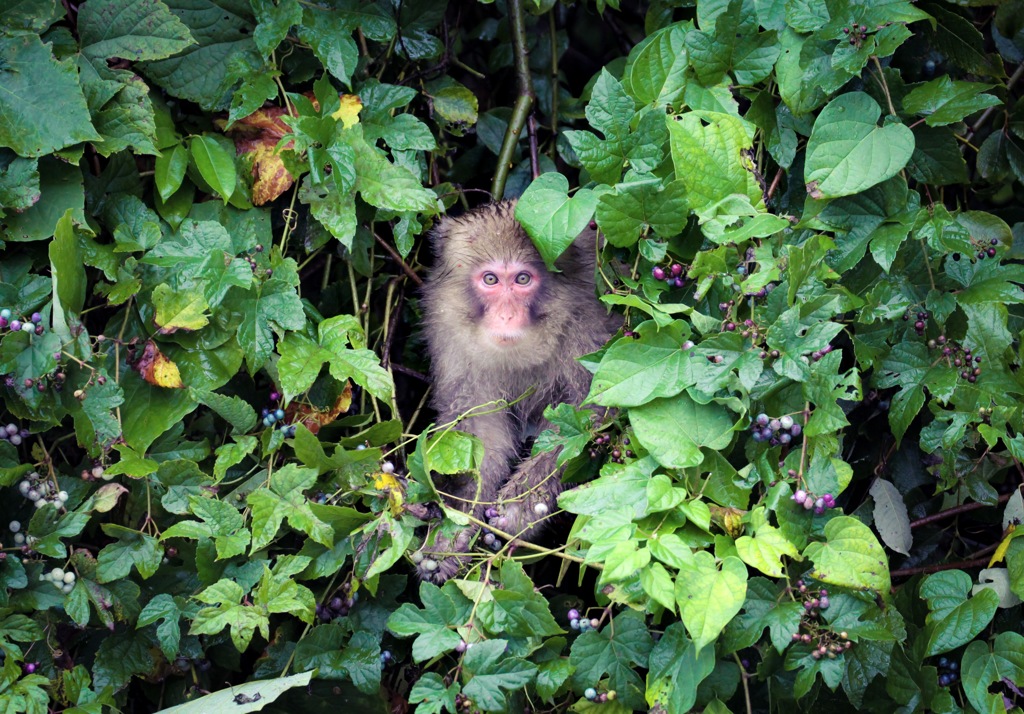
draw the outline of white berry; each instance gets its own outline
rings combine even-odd
[[[65,573],[63,569],[54,567],[50,572],[50,575],[53,580],[63,580]]]
[[[395,468],[393,463],[389,461],[382,462],[381,468],[382,472],[386,474],[390,474],[394,472]]]
[[[27,499],[33,501],[38,501],[40,498],[40,494],[36,489],[31,489],[25,494]]]
[[[68,491],[62,490],[57,494],[58,499],[62,501],[67,501],[69,497],[69,496],[67,492]]]
[[[76,581],[76,576],[74,572],[68,571],[63,576],[63,582],[66,584],[72,584]]]
[[[9,525],[9,529],[12,533],[16,533],[20,531],[21,527],[21,523],[16,520],[12,520]]]
[[[74,583],[65,583],[62,587],[61,585],[61,590],[66,594],[70,593],[73,589],[74,587]]]
[[[44,499],[40,498],[34,502],[35,507],[38,509],[48,505],[49,502]]]
[[[31,486],[30,482],[27,480],[22,480],[19,484],[19,490],[22,495],[26,495],[29,490],[30,490]]]
[[[547,505],[544,503],[536,503],[533,508],[534,513],[539,516],[543,516],[547,514],[549,510]]]
[[[26,541],[25,535],[21,533],[16,533],[14,536],[14,541],[16,545],[23,545]]]

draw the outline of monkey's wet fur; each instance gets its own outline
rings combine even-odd
[[[562,490],[561,471],[556,465],[558,450],[518,460],[526,439],[551,426],[542,418],[545,407],[565,402],[579,407],[589,390],[592,375],[575,359],[600,348],[617,328],[620,319],[608,313],[595,294],[596,233],[590,229],[583,232],[555,263],[560,272],[549,272],[528,235],[514,217],[514,201],[483,206],[456,218],[443,218],[431,235],[437,262],[423,291],[424,328],[431,360],[434,390],[431,400],[441,426],[469,413],[455,428],[479,437],[485,448],[479,482],[471,475],[434,480],[448,505],[487,521],[498,530],[529,540],[555,509],[555,499]],[[440,583],[456,575],[469,559],[465,554],[478,530],[471,525],[450,538],[435,530],[428,535],[418,567],[420,578]]]

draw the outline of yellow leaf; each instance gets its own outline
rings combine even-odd
[[[1005,531],[1003,539],[993,554],[987,566],[990,568],[997,563],[1002,562],[1011,543],[1014,538],[1015,525],[1011,524]]]
[[[362,103],[360,99],[357,95],[344,94],[340,96],[341,105],[338,110],[331,114],[332,117],[342,122],[344,128],[349,128],[359,122],[358,116],[362,108]]]
[[[398,515],[401,511],[404,501],[404,497],[401,483],[394,474],[389,474],[381,472],[374,475],[374,488],[387,494],[390,508],[394,515]]]
[[[153,385],[168,388],[184,388],[177,365],[161,353],[155,342],[149,340],[146,344],[142,355],[133,366],[144,380]]]

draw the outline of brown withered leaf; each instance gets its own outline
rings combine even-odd
[[[352,402],[352,387],[350,382],[346,382],[345,386],[334,404],[328,409],[319,409],[311,405],[305,404],[293,403],[286,408],[286,423],[301,423],[313,434],[317,434],[321,427],[330,423],[349,410]]]
[[[239,120],[226,132],[234,141],[238,155],[245,157],[252,165],[252,201],[254,205],[263,205],[279,197],[294,184],[295,179],[287,169],[277,149],[279,141],[291,131],[282,118],[288,113],[284,107],[271,106],[262,108]],[[356,123],[363,104],[358,96],[345,94],[340,96],[341,103],[339,109],[331,115],[347,129]],[[307,94],[318,111],[320,107],[311,93]],[[282,148],[293,149],[295,143],[289,140]]]
[[[149,339],[146,343],[142,354],[133,366],[143,379],[152,385],[168,388],[184,388],[177,365],[161,352],[155,342]]]
[[[286,168],[281,157],[275,150],[278,143],[290,130],[281,118],[287,114],[286,108],[278,107],[265,107],[236,122],[227,133],[233,139],[238,154],[247,158],[252,166],[252,201],[254,205],[263,205],[275,199],[289,189],[294,183],[294,178]],[[289,142],[283,147],[290,149],[294,147],[294,142]]]

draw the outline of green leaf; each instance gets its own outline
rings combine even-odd
[[[733,420],[727,409],[715,403],[701,404],[695,401],[687,394],[683,393],[670,398],[661,398],[630,410],[630,418],[638,440],[660,464],[672,468],[682,468],[699,465],[704,458],[700,448],[723,449],[732,441]]]
[[[72,61],[58,62],[37,35],[0,36],[0,52],[5,68],[0,74],[0,146],[10,147],[21,156],[38,157],[77,143],[96,140],[100,138],[92,124]]]
[[[572,243],[587,226],[593,215],[597,204],[598,194],[588,189],[580,189],[572,199],[568,197],[568,180],[559,173],[545,173],[533,181],[515,206],[515,217],[529,233],[549,269],[554,269],[555,261]]]
[[[206,313],[209,308],[207,301],[200,292],[193,290],[175,290],[163,282],[153,290],[152,299],[156,312],[154,320],[158,328],[158,334],[170,334],[179,330],[194,331],[204,327],[210,323]]]
[[[388,161],[380,150],[370,145],[363,136],[361,126],[357,125],[342,132],[340,138],[354,150],[356,177],[355,188],[366,202],[376,207],[399,212],[410,211],[425,213],[436,213],[437,197],[432,191],[421,186],[420,181],[406,168]]]
[[[252,606],[239,604],[246,593],[240,585],[230,579],[222,579],[195,595],[196,600],[213,606],[202,608],[194,617],[190,630],[190,634],[217,634],[229,626],[232,641],[240,653],[247,648],[258,627],[265,638],[269,636],[269,615]]]
[[[927,126],[943,126],[961,121],[971,114],[1003,103],[997,96],[983,93],[996,85],[953,80],[944,75],[911,90],[903,99],[903,107],[906,112],[925,116]]]
[[[412,649],[412,654],[414,662],[421,662],[454,650],[461,640],[454,627],[462,623],[460,610],[447,591],[427,582],[422,582],[419,589],[420,599],[424,605],[422,610],[409,603],[402,604],[388,619],[387,626],[390,631],[400,637],[416,636]]]
[[[83,55],[92,62],[105,62],[110,57],[130,57],[133,61],[162,59],[182,51],[194,43],[188,29],[173,15],[165,4],[159,1],[141,4],[130,0],[98,0],[83,7],[78,17],[78,30],[81,41]]]
[[[310,488],[316,483],[317,471],[300,467],[294,464],[288,464],[272,474],[269,488],[263,488],[249,493],[248,502],[252,510],[252,537],[251,554],[262,549],[276,538],[278,530],[285,520],[294,528],[305,533],[315,541],[329,548],[333,545],[334,537],[333,529],[314,515],[307,499],[302,491]]]
[[[432,672],[427,672],[417,680],[409,693],[409,703],[418,705],[416,709],[417,714],[439,714],[443,711],[456,712],[456,696],[460,690],[458,683],[453,683],[446,687],[439,674]]]
[[[784,570],[782,560],[783,555],[798,560],[800,559],[798,548],[784,536],[782,531],[766,524],[762,524],[757,528],[753,537],[743,536],[737,539],[735,544],[739,557],[748,565],[755,568],[768,575],[775,577],[783,577]]]
[[[628,78],[627,92],[641,102],[658,106],[675,104],[686,85],[685,71],[688,63],[685,40],[688,24],[680,23],[654,32],[631,53],[624,79]]]
[[[808,191],[814,197],[831,198],[858,193],[892,177],[906,166],[914,150],[914,135],[906,126],[896,123],[876,126],[882,108],[868,95],[857,91],[839,96],[829,103],[818,116],[808,142],[805,175]]]
[[[261,66],[258,50],[252,37],[254,26],[248,3],[225,4],[209,0],[164,0],[170,10],[188,29],[195,43],[173,57],[145,63],[143,70],[147,76],[173,96],[195,102],[207,110],[227,109],[232,86],[246,69]]]
[[[743,152],[752,146],[752,138],[748,126],[735,117],[709,112],[692,112],[668,117],[666,118],[670,140],[671,153],[677,179],[684,184],[689,205],[699,212],[734,194],[748,197],[751,206],[763,209],[762,191],[755,178],[743,162]]]
[[[160,566],[164,553],[156,538],[144,533],[106,522],[102,527],[105,534],[118,540],[105,546],[97,555],[97,582],[108,583],[127,576],[134,565],[143,579],[151,577]]]
[[[244,351],[251,370],[255,371],[264,364],[273,351],[273,330],[301,330],[305,324],[305,314],[300,300],[294,288],[283,280],[273,278],[257,286],[255,295],[247,298],[243,304],[244,313],[238,331],[238,341]]]
[[[238,396],[229,396],[207,391],[189,390],[192,398],[209,407],[233,426],[232,433],[237,434],[243,434],[250,431],[256,425],[257,417],[256,412],[250,404]]]
[[[324,363],[332,360],[333,353],[302,334],[291,333],[279,342],[278,349],[282,358],[278,361],[279,379],[286,401],[290,401],[310,388],[316,379]]]
[[[76,166],[72,166],[49,155],[39,160],[41,196],[35,204],[23,212],[7,214],[4,219],[6,226],[3,239],[9,241],[31,241],[48,239],[53,236],[58,222],[70,209],[73,222],[88,233],[84,212],[83,172]]]
[[[351,78],[359,59],[359,50],[352,36],[352,28],[345,16],[331,10],[322,9],[312,5],[303,8],[303,21],[298,27],[299,38],[310,47],[327,70],[345,86],[351,86]]]
[[[153,656],[150,651],[151,641],[145,633],[131,630],[112,632],[102,638],[96,653],[92,672],[94,686],[98,691],[109,685],[115,691],[127,685],[133,675],[149,672],[155,665]]]
[[[219,143],[208,136],[201,135],[193,138],[190,143],[190,151],[192,159],[203,179],[218,193],[225,205],[234,192],[237,178],[234,158]]]
[[[629,710],[644,709],[643,683],[637,673],[637,668],[647,668],[653,642],[641,614],[633,611],[623,611],[600,631],[590,630],[578,636],[571,646],[570,661],[576,668],[572,681],[578,692],[608,676],[608,688],[616,691],[621,704]]]
[[[183,146],[177,143],[172,147],[166,148],[157,155],[155,160],[154,177],[157,188],[161,198],[166,201],[172,197],[181,186],[185,176],[188,163],[189,151]]]
[[[971,577],[961,570],[949,570],[930,575],[921,584],[921,595],[927,602],[931,611],[926,620],[928,627],[927,656],[948,652],[968,643],[987,627],[999,606],[999,596],[993,589],[983,589],[968,599],[972,584]]]
[[[747,577],[746,567],[739,559],[731,556],[724,558],[719,571],[714,555],[706,551],[697,551],[694,556],[680,571],[676,581],[676,598],[683,623],[694,641],[694,645],[698,651],[714,641],[729,622],[740,610],[746,597]]]
[[[467,680],[462,693],[473,700],[475,705],[486,711],[500,711],[506,707],[506,698],[502,690],[509,691],[521,690],[536,677],[537,666],[521,658],[509,656],[505,652],[507,645],[506,640],[496,639],[476,643],[463,657],[464,676]]]
[[[869,589],[883,594],[888,593],[890,585],[889,567],[884,551],[869,528],[859,520],[846,516],[831,518],[825,527],[826,542],[813,542],[805,548],[804,555],[814,563],[812,577],[829,584],[858,589]]]
[[[458,130],[475,125],[478,117],[478,100],[471,90],[454,80],[446,76],[427,84],[425,88],[425,94],[432,99],[434,112],[444,121]]]
[[[646,702],[654,709],[662,710],[669,714],[683,714],[692,711],[696,701],[698,685],[711,674],[715,664],[713,648],[699,649],[687,636],[681,624],[677,622],[669,626],[651,652],[647,681]]]
[[[640,406],[660,397],[673,397],[696,382],[691,362],[693,351],[683,349],[684,335],[674,328],[656,331],[642,331],[639,339],[618,341],[605,351],[591,384],[590,393],[584,401],[604,406],[629,407]]]
[[[620,247],[629,247],[650,230],[654,230],[659,236],[670,237],[681,232],[686,223],[689,213],[682,182],[674,181],[663,187],[660,181],[647,180],[617,184],[613,192],[601,195],[596,208],[596,216],[599,225],[611,244]]]
[[[968,699],[978,712],[1002,712],[1006,710],[1005,701],[1001,692],[1002,684],[1007,681],[1016,682],[1024,680],[1024,636],[1012,631],[1003,631],[996,636],[990,648],[985,641],[974,641],[969,644],[962,658],[961,669],[964,691]]]
[[[72,338],[69,322],[69,316],[75,323],[84,305],[87,280],[76,235],[72,223],[70,208],[58,222],[54,232],[54,238],[49,247],[49,255],[53,288],[54,305],[53,312],[53,330],[63,341],[70,342]]]
[[[247,714],[258,711],[271,704],[290,689],[308,688],[315,672],[309,671],[288,676],[265,679],[235,684],[177,706],[162,709],[162,714],[195,714],[199,712],[231,712],[235,714]]]

